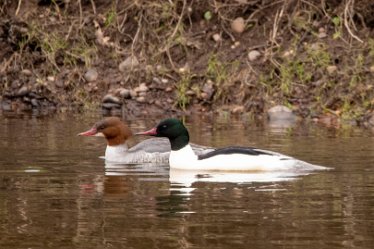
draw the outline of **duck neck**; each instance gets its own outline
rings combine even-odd
[[[183,148],[187,145],[189,144],[189,136],[188,134],[184,134],[174,138],[169,138],[169,139],[171,146],[171,150],[176,151],[177,151]]]
[[[123,144],[115,145],[107,145],[105,153],[105,159],[109,161],[120,161],[126,154],[128,150],[128,146],[124,143]]]

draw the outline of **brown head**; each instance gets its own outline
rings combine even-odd
[[[128,126],[123,123],[118,117],[107,117],[102,120],[98,121],[91,129],[84,132],[78,134],[78,136],[103,136],[106,138],[107,142],[108,145],[113,146],[123,144],[128,139],[132,136],[132,133]]]

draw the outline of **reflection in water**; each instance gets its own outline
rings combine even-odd
[[[4,118],[0,120],[0,248],[14,249],[23,248],[227,248],[371,248],[373,243],[374,183],[374,166],[373,135],[368,131],[357,129],[336,130],[307,126],[293,126],[281,132],[263,126],[242,122],[219,120],[215,121],[200,119],[187,120],[193,142],[219,147],[234,144],[258,147],[284,153],[309,162],[334,167],[332,171],[317,172],[307,175],[300,175],[293,173],[246,173],[170,171],[167,165],[104,165],[104,161],[97,157],[103,154],[106,145],[103,140],[95,139],[82,140],[74,135],[96,121],[98,117],[62,117],[49,118]],[[131,122],[131,128],[136,131],[152,126],[156,120]]]

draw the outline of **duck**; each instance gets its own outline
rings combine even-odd
[[[171,152],[169,156],[169,164],[171,168],[187,170],[226,171],[276,171],[300,171],[323,170],[327,169],[326,167],[308,163],[286,155],[279,153],[252,147],[233,146],[215,149],[209,152],[198,155],[194,152],[189,142],[189,132],[180,120],[172,118],[161,121],[156,127],[146,131],[137,133],[137,135],[144,135],[167,138],[171,146]]]
[[[107,144],[104,157],[105,161],[110,163],[133,164],[152,163],[167,164],[169,159],[171,148],[169,141],[164,138],[153,138],[145,140],[135,144],[135,140],[131,130],[119,117],[106,117],[94,124],[89,130],[79,133],[78,136],[88,136],[105,137]],[[192,148],[196,154],[201,154],[214,150],[212,148],[194,144],[193,143]]]

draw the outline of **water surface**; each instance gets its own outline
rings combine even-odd
[[[167,165],[106,165],[100,157],[104,152],[105,144],[102,138],[76,137],[77,133],[88,129],[100,116],[65,115],[44,117],[2,115],[0,122],[0,248],[199,248],[371,248],[374,243],[374,137],[371,131],[355,128],[331,129],[314,125],[298,125],[284,129],[272,128],[267,125],[257,125],[249,121],[190,117],[185,119],[193,142],[211,146],[239,145],[254,146],[284,153],[312,163],[333,167],[334,170],[305,175],[289,174],[256,174],[189,172],[170,171]],[[157,119],[131,120],[130,125],[134,131],[144,130],[156,124]]]

